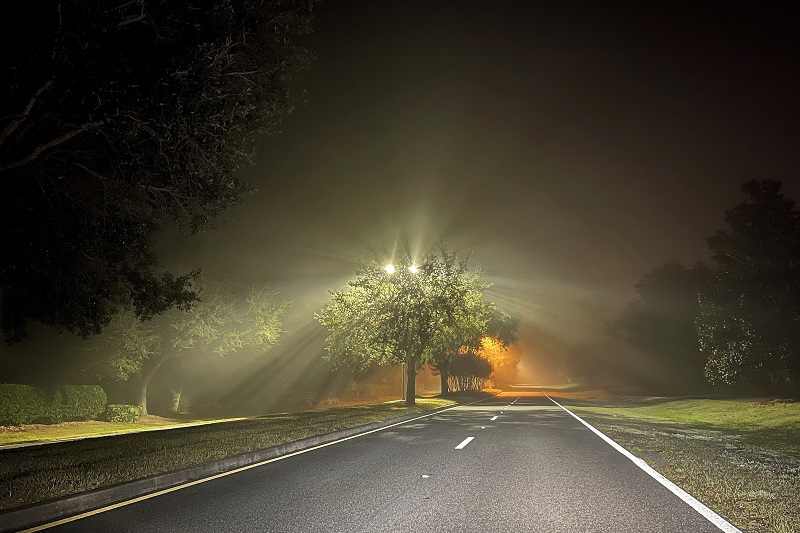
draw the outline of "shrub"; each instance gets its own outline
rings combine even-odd
[[[109,404],[106,409],[104,417],[110,422],[125,423],[134,423],[139,421],[142,416],[142,411],[140,407],[134,405],[118,404]]]
[[[18,425],[29,423],[45,417],[49,412],[45,395],[42,390],[30,385],[2,384],[0,388],[0,423]]]
[[[91,420],[96,419],[104,412],[107,402],[107,398],[104,390],[98,385],[65,385],[57,388],[58,400],[58,408],[54,410],[63,420]]]
[[[107,401],[105,393],[99,385],[74,385],[43,387],[30,385],[0,384],[0,424],[22,425],[35,422],[56,423],[68,420],[81,420],[96,419],[103,411]]]

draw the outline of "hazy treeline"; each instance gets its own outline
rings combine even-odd
[[[609,345],[579,347],[569,361],[573,377],[586,381],[629,384],[660,391],[699,391],[713,386],[742,391],[800,391],[800,214],[793,201],[782,195],[780,182],[772,180],[750,180],[740,188],[745,200],[725,212],[726,229],[720,230],[706,240],[712,256],[710,265],[699,262],[689,268],[674,262],[653,268],[635,285],[639,297],[629,304],[608,328],[613,340]]]

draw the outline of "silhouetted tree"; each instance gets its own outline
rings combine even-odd
[[[233,289],[225,285],[199,287],[199,300],[187,310],[174,309],[146,321],[140,321],[133,312],[125,311],[116,314],[104,332],[88,341],[84,354],[87,373],[100,379],[127,380],[134,376],[138,381],[137,401],[143,412],[147,414],[147,388],[152,379],[165,362],[178,358],[214,355],[222,357],[244,349],[266,352],[277,343],[282,332],[282,320],[290,304],[278,298],[275,292],[264,286],[245,291]]]
[[[726,212],[725,219],[730,229],[719,231],[707,241],[717,268],[707,287],[701,292],[700,311],[697,323],[701,349],[707,355],[706,376],[714,383],[744,383],[756,386],[797,386],[800,375],[800,213],[793,202],[781,194],[781,183],[773,180],[750,180],[740,188],[746,200]]]
[[[10,342],[24,337],[30,319],[84,336],[99,332],[119,306],[128,306],[143,320],[175,306],[187,308],[195,297],[190,288],[194,273],[178,276],[158,271],[151,238],[167,226],[177,226],[187,233],[195,233],[251,191],[238,177],[237,171],[252,162],[257,133],[273,134],[296,100],[291,81],[310,57],[297,38],[308,31],[312,1],[212,0],[202,3],[138,0],[127,2],[20,2],[4,4],[0,16],[4,35],[14,35],[13,53],[3,54],[0,111],[0,191],[4,204],[0,214],[0,248],[6,251],[0,264],[0,328]]]
[[[635,286],[639,297],[625,308],[612,327],[612,334],[626,341],[636,348],[640,358],[636,366],[627,370],[628,378],[648,387],[676,390],[695,390],[703,386],[705,358],[699,348],[695,322],[699,313],[698,292],[709,276],[708,268],[700,262],[690,269],[675,262],[670,262],[649,271]]]
[[[328,330],[326,341],[326,355],[339,365],[365,368],[374,362],[381,364],[406,364],[407,379],[406,404],[414,404],[416,374],[421,365],[432,362],[449,346],[460,345],[480,337],[486,329],[487,314],[482,292],[491,285],[481,280],[480,273],[469,270],[466,260],[459,260],[456,255],[442,248],[438,253],[428,255],[416,265],[407,257],[400,259],[390,272],[378,261],[364,265],[356,272],[356,277],[344,290],[331,292],[331,301],[315,316]]]
[[[480,391],[485,385],[486,381],[491,375],[493,369],[491,363],[485,359],[474,353],[468,352],[464,354],[459,354],[452,357],[450,363],[450,373],[449,378],[451,390],[460,392],[469,391]]]

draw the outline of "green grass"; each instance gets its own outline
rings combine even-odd
[[[453,404],[449,399],[421,398],[413,408],[396,402],[276,415],[159,431],[142,432],[62,442],[39,446],[0,450],[0,509],[9,509],[117,483],[196,465],[309,437],[414,413],[422,412]]]
[[[585,405],[578,407],[584,412],[589,412],[610,417],[626,417],[644,420],[660,421],[702,427],[710,429],[729,430],[741,435],[753,444],[800,453],[800,402],[772,402],[755,399],[703,399],[671,400],[667,398],[651,398],[616,402],[599,402],[600,406],[589,407]]]
[[[564,399],[560,402],[646,462],[747,533],[800,533],[800,403],[763,403],[756,400],[723,400],[707,399],[671,400],[664,398],[628,398],[619,400],[579,401]]]
[[[173,419],[157,417],[148,417],[137,423],[118,423],[99,421],[65,422],[66,423],[48,425],[40,424],[15,427],[1,427],[0,432],[0,446],[44,442],[132,432],[177,426],[240,420],[242,418],[228,419]]]

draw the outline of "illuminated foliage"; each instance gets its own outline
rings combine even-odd
[[[439,352],[429,364],[435,374],[440,376],[442,394],[450,391],[450,383],[449,376],[452,359],[458,354],[476,353],[482,350],[485,341],[491,340],[491,344],[487,348],[497,348],[498,352],[491,355],[497,357],[496,361],[500,364],[500,351],[517,341],[516,332],[519,320],[490,302],[485,302],[482,312],[486,322],[485,327],[479,330],[475,329],[464,331],[465,335],[461,337],[451,337],[457,342],[457,338],[468,338],[467,343],[447,345],[440,347]]]
[[[337,365],[366,368],[373,362],[380,364],[406,364],[408,376],[407,403],[414,403],[414,383],[417,370],[421,365],[433,362],[449,350],[457,350],[462,344],[476,342],[485,333],[488,315],[482,292],[490,285],[481,279],[481,274],[468,268],[466,260],[459,260],[456,255],[443,248],[416,263],[406,256],[392,263],[393,269],[377,262],[362,265],[346,289],[332,292],[330,301],[315,317],[327,328],[326,355]]]
[[[512,358],[510,354],[507,346],[502,343],[497,339],[486,336],[481,339],[480,348],[477,353],[478,356],[488,361],[493,368],[503,366],[512,362]]]
[[[185,234],[198,232],[251,192],[238,171],[252,163],[257,135],[277,133],[281,121],[293,108],[298,96],[292,87],[295,76],[308,62],[310,53],[298,44],[299,36],[309,31],[311,1],[213,0],[201,3],[149,0],[129,2],[43,2],[3,4],[1,19],[14,27],[15,53],[3,55],[0,109],[0,194],[5,204],[0,216],[0,247],[8,251],[0,262],[0,327],[10,342],[24,338],[30,319],[83,336],[99,333],[119,307],[129,307],[142,320],[176,306],[188,308],[195,296],[191,289],[195,274],[175,275],[158,271],[152,240],[167,227],[179,227]]]
[[[234,289],[224,285],[197,287],[200,298],[191,308],[185,311],[174,309],[143,323],[131,311],[121,312],[114,316],[108,328],[101,334],[87,341],[84,357],[87,373],[100,379],[127,380],[137,376],[139,387],[139,406],[147,413],[147,386],[160,367],[171,359],[209,355],[224,356],[245,349],[257,352],[266,352],[277,344],[282,331],[282,320],[288,309],[289,302],[280,300],[275,292],[267,287],[256,287],[246,291]]]

